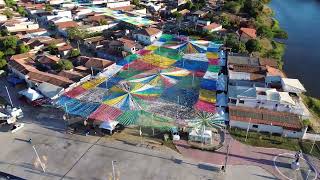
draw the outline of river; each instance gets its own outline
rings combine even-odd
[[[291,78],[297,78],[300,80],[307,90],[307,94],[320,99],[320,0],[272,0],[270,6],[275,13],[275,17],[280,23],[281,28],[288,32],[289,38],[286,42],[287,48],[284,57],[284,72]]]

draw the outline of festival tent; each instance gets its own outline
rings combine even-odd
[[[143,99],[153,99],[159,97],[161,93],[161,89],[155,86],[149,85],[151,84],[133,83],[127,83],[123,82],[125,83],[121,83],[117,86],[113,86],[110,90],[110,94],[104,99],[103,103],[120,109],[123,110],[136,110],[141,109],[141,104],[143,103]]]
[[[113,121],[117,119],[122,113],[123,112],[119,109],[109,106],[105,104],[103,104],[89,116],[89,120],[90,119],[98,121]]]
[[[28,100],[33,101],[37,100],[38,99],[43,98],[43,96],[41,94],[34,90],[30,88],[23,90],[17,93],[27,98]]]
[[[112,132],[116,127],[119,123],[118,121],[106,121],[102,122],[99,126],[99,128],[109,130],[111,135],[112,133]]]
[[[138,83],[136,82],[143,83],[147,83],[151,85],[163,87],[162,86],[168,87],[172,86],[178,82],[179,78],[179,77],[183,77],[188,75],[191,73],[187,70],[178,68],[170,68],[168,69],[163,70],[159,69],[156,69],[150,70],[140,74],[138,74],[132,77],[127,80],[129,82],[133,82]]]

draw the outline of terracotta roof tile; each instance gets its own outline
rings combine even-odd
[[[76,27],[80,26],[74,21],[69,21],[65,22],[61,22],[55,23],[56,27],[59,29],[64,29],[69,28]]]
[[[209,30],[213,30],[221,26],[221,24],[213,23],[212,23],[208,25],[203,27],[204,29]]]
[[[160,29],[149,27],[151,28],[148,28],[142,29],[138,31],[138,34],[142,34],[148,36],[150,36],[158,34],[158,33],[162,31]]]
[[[257,37],[256,32],[256,30],[252,28],[240,28],[240,34],[244,33],[250,37],[252,38],[256,38]]]
[[[291,113],[274,111],[262,109],[251,108],[235,106],[230,106],[229,109],[230,119],[231,121],[235,121],[250,122],[256,124],[264,124],[269,125],[280,126],[284,128],[284,129],[295,130],[301,130],[302,126],[300,123],[300,119],[299,119],[298,115]]]

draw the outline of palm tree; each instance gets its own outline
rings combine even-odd
[[[224,125],[224,119],[218,114],[214,113],[210,113],[202,111],[198,111],[197,113],[196,111],[196,118],[192,120],[189,121],[192,127],[197,130],[200,130],[201,133],[202,143],[204,143],[204,134],[206,130],[206,128],[222,128]]]

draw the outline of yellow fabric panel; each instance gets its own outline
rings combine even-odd
[[[97,78],[86,82],[82,84],[82,86],[83,88],[89,90],[87,89],[91,89],[97,86],[102,83],[102,82],[106,80],[106,79],[105,77],[101,78],[102,77],[98,78]]]
[[[148,54],[144,56],[143,55],[142,60],[145,62],[161,68],[168,68],[172,66],[176,61],[156,54]]]
[[[158,48],[160,47],[154,45],[150,45],[148,46],[143,49],[148,50],[149,50],[153,51],[157,49]]]
[[[117,104],[122,101],[123,101],[123,99],[128,95],[126,94],[121,96],[120,96],[113,99],[107,100],[102,103],[112,106],[114,106],[116,104]]]
[[[219,58],[219,54],[218,53],[208,52],[206,54],[208,59],[218,59]]]
[[[200,100],[212,103],[215,103],[216,101],[216,93],[217,92],[208,90],[202,89],[200,89],[199,92],[199,98]]]

